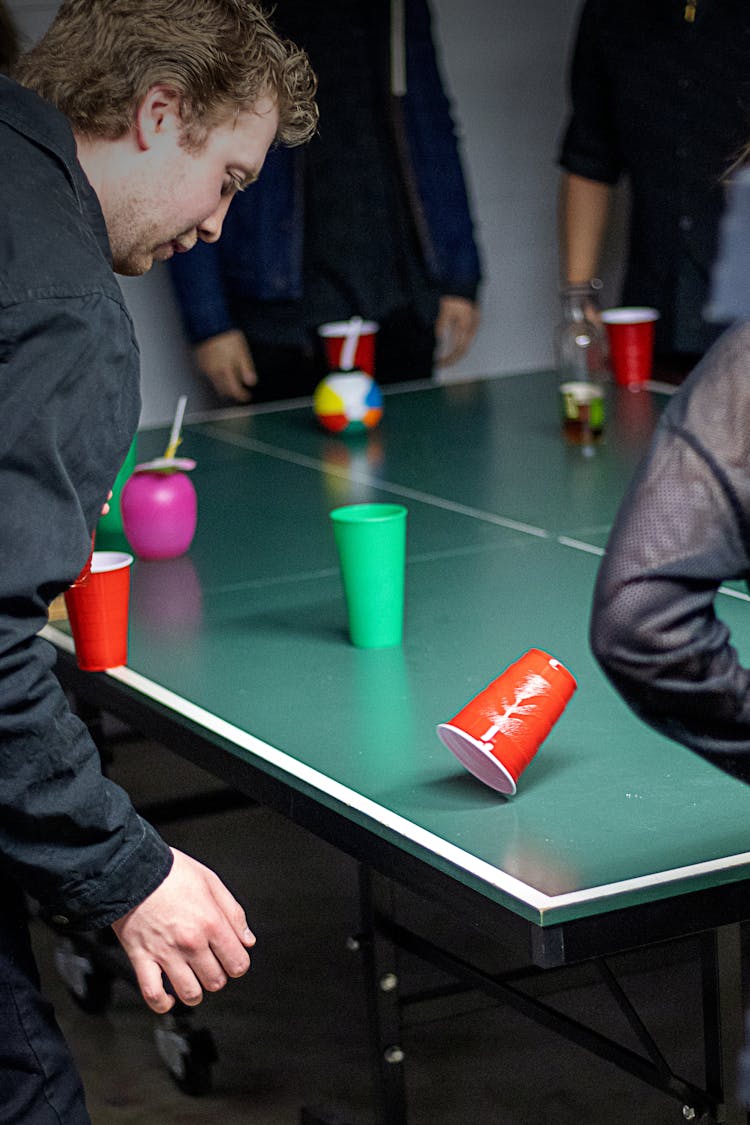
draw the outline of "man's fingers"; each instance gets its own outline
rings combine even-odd
[[[156,962],[143,960],[132,960],[133,966],[141,993],[145,1002],[149,1008],[158,1014],[166,1014],[174,1005],[175,1001],[174,997],[169,995],[164,988],[161,968]]]
[[[465,298],[451,297],[442,297],[435,327],[436,335],[439,345],[436,363],[440,366],[452,364],[462,357],[470,347],[479,324],[480,316],[478,308],[475,303]]]
[[[250,967],[250,957],[245,947],[239,942],[236,933],[228,926],[225,932],[211,940],[210,948],[216,961],[228,977],[235,979],[244,975]]]
[[[251,393],[243,380],[241,371],[230,365],[220,368],[209,373],[209,377],[217,393],[224,398],[242,402],[250,401]]]
[[[204,991],[216,992],[225,986],[229,977],[241,977],[251,965],[248,950],[256,941],[248,927],[244,910],[213,871],[173,848],[173,864],[165,880],[141,903],[111,925],[133,965],[144,1000],[154,1012],[168,1012],[175,1002],[165,989],[163,977],[167,978],[171,990],[180,1001],[189,1006],[200,1004]]]
[[[210,880],[211,892],[217,905],[243,946],[252,947],[255,943],[256,939],[249,927],[244,909],[221,880],[214,872],[210,872]]]
[[[238,943],[234,934],[227,931],[224,942],[217,940],[216,944],[190,955],[171,955],[161,966],[153,961],[143,961],[133,962],[140,990],[146,1004],[156,1013],[164,1014],[172,1008],[176,997],[187,1006],[197,1006],[203,1000],[203,990],[214,993],[219,991],[226,985],[228,976],[238,977],[247,971],[250,962],[247,953]],[[175,996],[170,995],[164,988],[162,972],[168,979]]]
[[[438,365],[450,365],[463,355],[468,344],[467,335],[459,324],[453,322],[448,330],[444,331],[441,337],[444,347],[437,361]]]
[[[222,923],[210,937],[210,948],[215,958],[228,977],[236,979],[244,975],[250,967],[250,957],[247,950],[255,944],[255,938],[248,927],[244,912],[241,907],[218,879],[216,885],[212,886],[212,891],[222,916]],[[200,980],[206,983],[205,978],[201,975]]]
[[[203,998],[202,982],[198,978],[191,964],[181,958],[165,964],[164,971],[177,998],[186,1005],[191,1007],[199,1005]],[[208,979],[212,979],[219,974],[215,973],[213,977],[207,972]]]
[[[219,954],[214,953],[212,946],[189,960],[189,967],[200,986],[208,992],[219,992],[227,983],[227,975],[224,970]]]
[[[195,354],[198,366],[211,382],[215,390],[221,397],[240,402],[247,402],[251,400],[250,388],[257,384],[257,374],[243,333],[238,330],[230,330],[201,342],[195,348]]]
[[[257,380],[254,370],[242,363],[238,363],[232,368],[231,375],[231,387],[230,396],[239,401],[250,401],[252,397],[250,388],[256,384]]]

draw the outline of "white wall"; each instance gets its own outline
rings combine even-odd
[[[569,43],[579,0],[504,0],[433,0],[436,38],[441,45],[443,66],[463,141],[465,165],[470,182],[486,276],[482,294],[483,324],[473,349],[460,363],[447,371],[448,377],[537,368],[551,362],[551,333],[558,316],[556,220],[558,177],[555,159],[565,111],[565,72]]]
[[[448,379],[542,367],[551,363],[551,337],[558,315],[557,289],[556,206],[558,179],[555,158],[565,114],[565,70],[580,0],[432,0],[437,39],[461,134],[487,279],[482,292],[483,324],[471,353],[447,373]],[[189,393],[188,410],[199,410],[211,402],[191,364],[165,268],[159,265],[144,279],[120,279],[136,324],[142,352],[143,423],[170,420],[178,394]],[[58,4],[54,0],[8,0],[20,29],[32,40],[42,33]],[[618,250],[615,230],[612,254]]]

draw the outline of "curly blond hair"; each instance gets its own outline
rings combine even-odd
[[[168,85],[180,94],[188,144],[199,147],[210,128],[230,114],[251,107],[267,94],[276,100],[279,112],[278,141],[289,146],[309,141],[317,126],[316,79],[305,53],[289,41],[281,39],[272,28],[267,14],[248,0],[63,0],[53,23],[37,45],[21,57],[13,70],[13,78],[59,107],[80,135],[115,140],[130,129],[137,108],[151,86]]]

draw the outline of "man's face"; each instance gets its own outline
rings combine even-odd
[[[218,240],[229,204],[239,187],[257,178],[278,127],[278,114],[274,100],[265,96],[252,109],[244,110],[211,129],[200,149],[189,149],[180,143],[184,127],[174,115],[165,115],[160,129],[154,130],[145,149],[129,175],[122,178],[115,196],[105,211],[115,271],[122,274],[136,276],[147,272],[155,261],[162,261],[192,248],[198,239],[210,242]]]

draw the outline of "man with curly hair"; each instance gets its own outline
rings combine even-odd
[[[139,414],[139,356],[132,323],[113,272],[139,276],[157,262],[218,238],[233,195],[258,176],[271,143],[297,145],[316,129],[315,80],[305,54],[277,36],[263,12],[244,0],[64,0],[47,34],[0,83],[0,188],[4,213],[0,260],[0,393],[5,408],[0,443],[0,987],[0,1119],[6,1125],[83,1125],[89,1121],[79,1078],[50,1009],[41,996],[24,915],[24,891],[39,902],[42,915],[67,931],[112,927],[132,963],[146,1004],[161,1014],[174,1004],[163,977],[179,999],[190,1006],[247,971],[253,938],[241,906],[213,872],[168,845],[135,811],[124,792],[102,775],[97,751],[82,723],[72,714],[52,670],[52,647],[39,637],[50,601],[71,584],[87,559],[94,527],[135,431]]]

